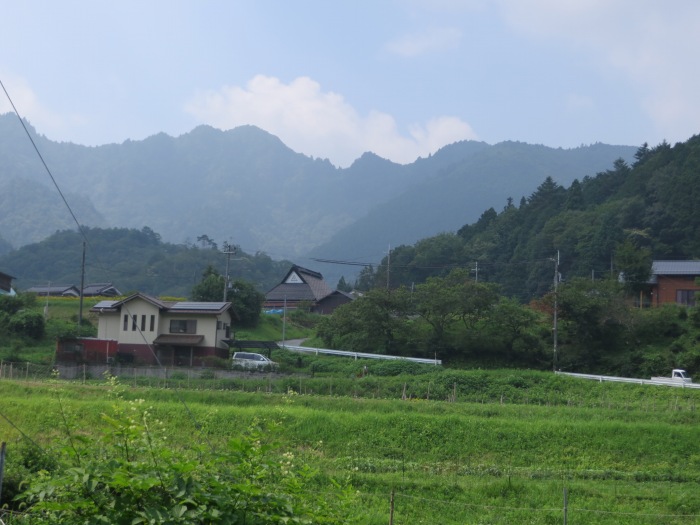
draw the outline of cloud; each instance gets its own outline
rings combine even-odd
[[[78,126],[84,124],[85,119],[77,115],[62,115],[48,109],[42,104],[34,91],[23,77],[10,74],[3,74],[3,84],[12,101],[12,105],[3,91],[0,95],[0,114],[14,113],[16,109],[20,116],[28,121],[39,133],[48,137],[60,137],[62,141]]]
[[[408,163],[434,152],[442,146],[456,141],[476,138],[476,134],[468,124],[455,117],[438,117],[425,124],[412,124],[406,134],[402,134],[392,116],[376,110],[363,117],[339,94],[330,91],[324,92],[318,83],[307,77],[299,77],[287,84],[274,77],[258,75],[249,81],[245,87],[229,86],[196,94],[184,109],[201,122],[223,129],[249,124],[257,126],[277,136],[293,150],[312,156],[329,159],[336,165],[347,166],[368,150],[398,163]]]
[[[655,124],[656,134],[673,142],[685,140],[699,131],[700,106],[697,102],[697,94],[700,89],[700,70],[689,65],[687,51],[700,48],[700,33],[696,30],[700,18],[700,3],[690,0],[680,0],[671,4],[651,2],[591,0],[571,0],[564,2],[557,0],[501,0],[500,5],[502,15],[508,24],[529,38],[545,41],[558,41],[556,45],[564,45],[593,54],[602,74],[619,74],[630,84],[630,96]]]
[[[429,27],[425,31],[404,36],[388,43],[384,48],[390,53],[409,58],[456,48],[459,44],[462,38],[462,31],[453,27]]]

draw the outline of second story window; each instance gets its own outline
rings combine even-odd
[[[170,333],[193,334],[197,334],[197,320],[170,320]]]

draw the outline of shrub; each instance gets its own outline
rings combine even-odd
[[[86,437],[76,440],[71,435],[64,454],[60,456],[60,467],[51,473],[43,471],[30,478],[28,488],[21,496],[26,512],[18,522],[34,524],[63,523],[195,524],[216,523],[253,523],[258,525],[320,523],[331,525],[345,523],[352,496],[330,480],[323,480],[290,453],[275,457],[269,437],[276,427],[257,421],[242,435],[231,440],[225,450],[217,451],[197,447],[193,450],[173,450],[166,442],[167,430],[157,421],[153,421],[142,399],[126,402],[118,398],[113,414],[104,417],[109,427],[94,441]]]

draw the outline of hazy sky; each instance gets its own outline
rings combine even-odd
[[[700,131],[700,3],[696,0],[565,0],[150,0],[88,1],[0,0],[0,77],[21,114],[49,139],[92,145],[143,139],[161,131],[176,137],[203,123],[224,129],[252,123],[281,138],[290,148],[346,167],[365,150],[405,164],[458,140],[479,139],[492,144],[506,139],[566,148],[597,142],[631,145],[683,142]],[[11,111],[6,96],[0,92],[0,113]]]

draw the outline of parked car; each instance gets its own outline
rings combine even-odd
[[[277,368],[278,364],[261,354],[246,352],[235,352],[232,359],[232,364],[234,367],[239,366],[244,368],[261,369],[268,367],[271,368]]]

